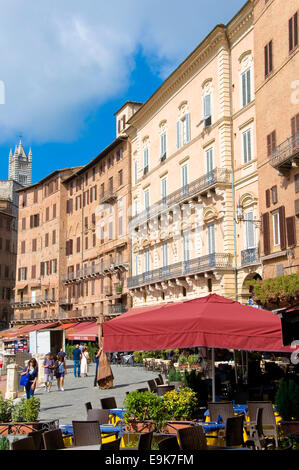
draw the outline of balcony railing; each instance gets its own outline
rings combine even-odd
[[[241,264],[242,266],[251,264],[256,263],[260,261],[259,250],[258,248],[252,248],[248,249],[241,251]]]
[[[117,197],[113,189],[110,189],[100,195],[99,200],[100,203],[111,202],[115,201],[117,198]]]
[[[10,301],[11,305],[16,306],[24,307],[28,306],[40,305],[54,303],[56,302],[56,299],[51,297],[52,296],[36,296],[35,298],[25,297],[18,299],[11,299]]]
[[[215,168],[210,172],[201,177],[189,184],[181,188],[170,194],[140,213],[133,217],[132,218],[130,223],[136,226],[157,215],[164,211],[171,209],[176,205],[191,197],[205,193],[214,187],[219,184],[228,184],[230,181],[230,172],[226,169]]]
[[[91,265],[79,270],[62,275],[62,281],[66,283],[71,282],[90,277],[94,277],[98,275],[104,275],[108,273],[112,273],[114,271],[118,269],[123,270],[128,270],[128,260],[121,257],[117,257],[108,263],[102,263]]]
[[[294,135],[285,140],[285,141],[275,148],[270,158],[270,162],[272,166],[276,169],[283,170],[289,170],[292,166],[292,162],[295,158],[299,160],[299,132],[296,132]]]
[[[127,310],[127,308],[125,306],[117,304],[118,305],[112,305],[108,306],[108,314],[113,315],[118,315],[126,312]]]
[[[232,265],[232,255],[224,253],[215,253],[186,261],[180,262],[143,273],[143,274],[128,278],[128,288],[134,288],[140,286],[172,279],[184,276],[206,272],[215,269],[221,269],[230,268]]]

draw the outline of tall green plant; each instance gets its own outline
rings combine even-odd
[[[278,305],[283,302],[293,302],[295,298],[299,296],[299,276],[296,274],[290,274],[292,275],[280,276],[272,279],[258,280],[252,280],[247,282],[248,285],[253,287],[255,299],[262,304],[265,305],[269,303],[277,304]]]
[[[299,386],[292,380],[281,379],[280,381],[278,390],[275,397],[275,405],[277,410],[284,421],[288,421],[292,419],[299,420]]]
[[[2,397],[2,394],[0,394],[0,422],[5,423],[10,422],[12,418],[12,413],[14,405],[12,400],[7,400]]]

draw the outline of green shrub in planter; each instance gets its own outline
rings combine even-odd
[[[195,412],[197,408],[197,402],[196,393],[187,387],[179,387],[179,393],[175,390],[168,392],[164,395],[163,404],[169,415],[171,420],[181,420],[192,419]]]
[[[143,353],[138,351],[135,351],[134,354],[134,359],[135,363],[140,364],[143,362]]]
[[[14,406],[13,402],[12,400],[4,399],[2,396],[2,394],[0,394],[0,422],[2,423],[6,423],[11,421],[12,417],[12,413]]]
[[[171,369],[170,370],[168,376],[168,381],[171,382],[175,382],[176,380],[176,372],[174,368],[173,368]]]
[[[189,365],[193,365],[198,364],[198,355],[194,354],[195,355],[189,355],[187,359],[187,361]]]
[[[127,395],[124,402],[124,406],[126,410],[124,417],[126,424],[132,424],[134,427],[134,423],[138,423],[146,421],[152,421],[155,426],[157,432],[160,432],[165,426],[168,417],[164,407],[162,399],[156,395],[150,392],[143,392],[133,391]]]
[[[278,390],[276,394],[275,401],[275,405],[277,410],[284,421],[289,421],[293,419],[299,420],[299,387],[293,380],[289,380],[281,379],[280,381]]]
[[[34,422],[37,420],[40,409],[40,399],[33,396],[28,400],[22,398],[14,407],[12,414],[12,421],[17,422]]]
[[[0,451],[5,450],[10,450],[10,443],[8,438],[4,436],[3,435],[0,439]]]
[[[187,359],[185,355],[181,354],[178,359],[178,361],[179,365],[183,365],[187,364]]]

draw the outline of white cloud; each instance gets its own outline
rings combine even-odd
[[[167,0],[163,2],[156,0],[112,0],[108,2],[100,0],[53,0],[49,1],[23,0],[0,0],[0,79],[5,85],[5,105],[0,105],[0,141],[5,142],[14,137],[20,130],[26,135],[27,139],[38,143],[59,141],[64,142],[75,139],[90,112],[113,97],[121,96],[128,87],[137,49],[141,47],[154,71],[164,77],[190,52],[219,20],[226,21],[229,17],[217,16],[215,6],[221,4],[220,0],[210,0],[208,7],[205,0]],[[236,11],[243,4],[242,0],[231,0],[230,13]]]

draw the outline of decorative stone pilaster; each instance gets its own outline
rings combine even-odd
[[[45,355],[43,354],[33,354],[33,356],[36,360],[38,364],[38,386],[44,386],[45,384],[45,370],[43,366],[44,361],[45,359]]]
[[[18,394],[18,386],[19,388],[18,379],[18,366],[15,362],[11,364],[7,365],[7,376],[6,391],[5,398],[8,399],[13,399],[17,398]]]

